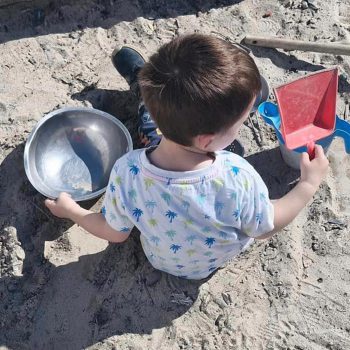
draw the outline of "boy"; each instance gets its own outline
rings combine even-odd
[[[163,135],[158,145],[132,151],[117,161],[112,171],[101,214],[83,209],[66,194],[61,194],[56,201],[46,200],[46,205],[54,215],[72,220],[96,236],[114,242],[121,242],[127,239],[133,227],[137,226],[141,233],[140,239],[147,258],[154,267],[174,275],[192,279],[203,279],[251,244],[254,239],[266,239],[290,223],[314,195],[327,171],[328,163],[321,147],[317,146],[315,159],[310,161],[306,153],[301,156],[301,179],[294,189],[280,199],[273,202],[269,200],[268,190],[257,172],[241,156],[222,150],[236,138],[238,131],[248,116],[260,89],[260,76],[254,61],[247,53],[231,44],[215,37],[194,34],[177,38],[162,47],[144,64],[142,57],[133,50],[125,48],[116,53],[113,58],[117,69],[127,80],[134,90],[139,86],[144,103]],[[142,124],[151,126],[147,132],[157,138],[152,121],[144,110]]]

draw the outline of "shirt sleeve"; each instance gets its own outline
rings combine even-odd
[[[126,215],[125,208],[124,204],[122,202],[120,193],[121,179],[118,175],[114,169],[113,169],[111,173],[103,204],[101,211],[105,218],[108,224],[115,230],[126,234],[130,233],[134,225],[133,224]]]
[[[247,235],[253,238],[256,238],[273,230],[274,226],[274,208],[269,198],[269,193],[267,187],[258,173],[254,169],[254,174],[246,173],[245,179],[243,181],[244,196],[242,196],[242,209],[240,217],[241,221],[241,230]]]

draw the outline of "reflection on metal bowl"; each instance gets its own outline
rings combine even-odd
[[[104,112],[90,108],[81,108],[69,107],[56,110],[45,116],[36,126],[31,133],[26,143],[24,155],[24,164],[27,177],[35,188],[42,194],[50,198],[57,198],[60,192],[66,192],[72,195],[73,200],[80,201],[96,198],[103,193],[108,183],[111,170],[116,160],[132,149],[132,139],[127,129],[118,119]]]

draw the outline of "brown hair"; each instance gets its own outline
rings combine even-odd
[[[232,44],[216,37],[197,34],[181,36],[162,46],[150,59],[139,72],[139,84],[143,100],[152,117],[165,137],[179,144],[191,146],[193,137],[202,134],[210,134],[220,132],[226,128],[232,126],[239,118],[259,91],[261,87],[259,71],[253,60],[246,52]]]

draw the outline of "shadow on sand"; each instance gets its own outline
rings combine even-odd
[[[54,1],[40,0],[0,0],[0,43],[23,38],[56,33],[66,33],[82,30],[86,28],[93,28],[100,27],[106,29],[122,21],[132,21],[137,18],[141,17],[151,19],[156,19],[174,17],[201,12],[206,12],[213,8],[218,8],[227,6],[241,2],[243,0],[177,0],[173,1],[161,0],[63,0]]]
[[[70,228],[71,223],[53,218],[43,206],[43,198],[31,186],[26,179],[23,167],[23,145],[20,145],[7,156],[0,167],[0,189],[2,194],[0,207],[2,244],[6,246],[3,227],[14,226],[17,230],[17,235],[25,254],[23,269],[23,276],[3,275],[0,281],[1,306],[0,319],[2,326],[0,344],[13,348],[81,349],[99,342],[111,336],[126,333],[149,334],[154,329],[166,326],[186,312],[197,298],[201,284],[206,281],[188,281],[154,270],[144,255],[139,240],[139,233],[135,230],[128,241],[123,244],[110,244],[105,250],[95,254],[80,256],[78,260],[61,266],[55,266],[43,257],[45,241],[64,239],[65,232]],[[259,153],[248,157],[248,161],[255,166],[260,173],[270,189],[272,198],[277,198],[286,193],[299,174],[283,164],[278,148]]]

